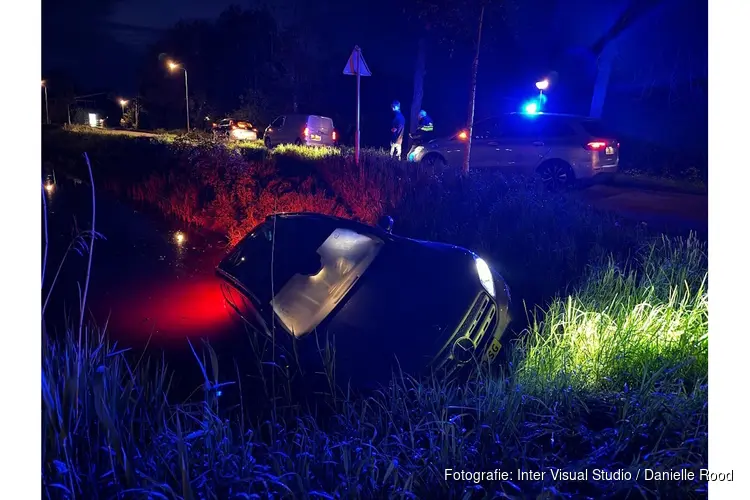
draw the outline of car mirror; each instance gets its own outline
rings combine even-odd
[[[394,223],[394,219],[388,215],[384,215],[379,219],[378,224],[379,227],[389,233],[392,233]]]

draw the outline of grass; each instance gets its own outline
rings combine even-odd
[[[363,151],[364,181],[347,153],[277,148],[266,160],[249,160],[242,152],[211,144],[161,144],[107,137],[110,142],[77,144],[72,150],[48,142],[47,159],[59,169],[74,172],[79,165],[63,160],[76,148],[97,146],[117,163],[96,162],[98,151],[90,150],[95,178],[108,182],[113,191],[194,224],[238,234],[274,209],[312,209],[371,221],[382,213],[395,214],[397,233],[469,246],[488,258],[509,281],[523,320],[499,370],[478,367],[467,379],[414,378],[398,372],[381,390],[364,394],[333,386],[328,375],[335,367],[335,351],[327,345],[324,374],[327,390],[308,400],[295,393],[301,368],[283,368],[257,348],[244,355],[260,368],[252,381],[207,345],[195,350],[193,370],[203,380],[192,399],[176,399],[171,370],[162,359],[125,351],[109,343],[105,330],[73,327],[61,339],[46,339],[43,355],[43,486],[49,496],[183,498],[481,498],[499,491],[512,498],[603,497],[630,494],[687,498],[705,494],[705,483],[592,480],[593,469],[635,471],[640,468],[697,470],[707,462],[707,248],[695,237],[664,236],[511,178],[474,174],[466,178],[437,177],[404,166],[374,151]],[[589,481],[524,481],[514,476],[517,470],[589,470]],[[514,473],[510,481],[447,480],[445,469],[476,472],[499,469]],[[122,171],[136,157],[135,168]]]

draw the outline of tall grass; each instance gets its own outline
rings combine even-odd
[[[157,498],[242,498],[255,496],[281,498],[464,498],[496,492],[525,497],[540,495],[609,496],[640,489],[642,493],[690,497],[706,487],[698,483],[613,481],[553,481],[498,481],[446,480],[445,469],[478,471],[621,469],[635,473],[636,468],[705,467],[707,446],[707,422],[705,288],[701,276],[702,246],[695,242],[664,239],[626,274],[612,263],[592,270],[579,293],[554,305],[528,335],[512,347],[504,372],[496,375],[480,368],[466,381],[427,378],[419,380],[398,373],[386,387],[368,395],[330,394],[325,398],[333,411],[326,419],[282,397],[274,411],[256,411],[253,400],[240,400],[240,407],[224,407],[219,391],[218,358],[208,349],[206,359],[196,355],[196,369],[205,378],[196,401],[177,403],[169,401],[170,377],[163,364],[146,361],[127,363],[125,354],[106,342],[104,335],[87,329],[88,339],[79,350],[74,335],[45,346],[43,373],[44,444],[43,481],[47,493],[66,489],[81,498],[108,498],[118,493]],[[667,255],[682,258],[669,270],[665,265]],[[595,313],[586,309],[603,304],[606,310]],[[596,328],[591,328],[591,315],[597,314]],[[600,325],[606,315],[610,331]],[[594,348],[583,341],[597,338]],[[72,399],[79,387],[79,405]],[[695,273],[696,280],[681,280]]]

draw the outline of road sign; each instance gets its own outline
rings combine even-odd
[[[355,162],[358,166],[360,163],[360,76],[371,76],[371,73],[363,57],[359,46],[356,45],[344,69],[343,74],[356,76],[357,86],[357,102],[356,121],[355,144]],[[360,168],[360,174],[361,180],[364,180],[364,172]]]
[[[356,45],[351,55],[343,72],[346,75],[371,76],[371,73],[362,55],[361,49]]]

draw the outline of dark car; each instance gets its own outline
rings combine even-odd
[[[250,301],[257,330],[272,337],[297,353],[319,353],[320,333],[335,339],[337,378],[355,384],[366,384],[387,379],[395,366],[412,375],[427,369],[452,371],[476,360],[493,362],[500,349],[500,340],[510,320],[508,287],[502,277],[488,266],[486,262],[470,251],[453,245],[411,239],[391,234],[390,227],[374,227],[343,219],[310,213],[272,215],[245,236],[217,267],[217,274]],[[395,355],[399,365],[392,364]]]

